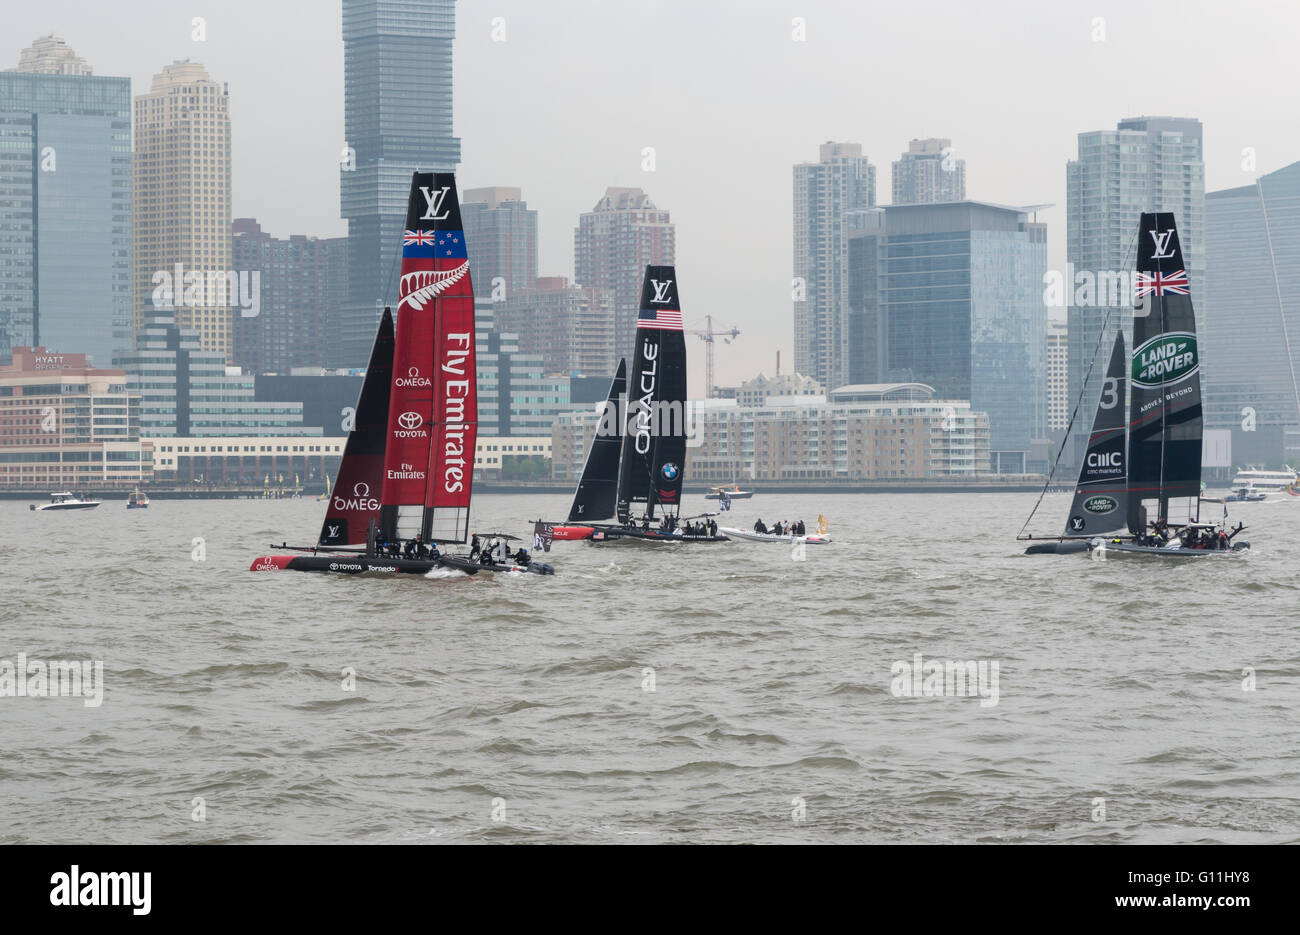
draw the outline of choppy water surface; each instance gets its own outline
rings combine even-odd
[[[835,541],[794,562],[789,547],[740,542],[710,546],[556,544],[557,577],[371,579],[246,571],[271,540],[310,541],[324,510],[316,501],[156,501],[149,510],[127,512],[118,500],[86,513],[32,514],[24,503],[0,503],[5,564],[0,659],[102,659],[107,690],[99,708],[71,698],[1,698],[0,842],[1272,842],[1300,840],[1300,763],[1295,724],[1300,692],[1295,544],[1300,531],[1300,499],[1233,506],[1257,549],[1238,560],[1170,561],[1023,556],[1013,537],[1035,498],[1031,494],[758,496],[732,514],[738,522],[829,516]],[[895,697],[890,665],[926,659],[998,662],[998,704],[957,697]],[[533,516],[562,516],[567,496],[480,496],[474,524],[528,532]],[[1044,504],[1039,530],[1054,532],[1069,502],[1062,494]],[[1256,691],[1243,691],[1244,668],[1254,669]],[[343,691],[345,669],[355,670],[355,691]]]

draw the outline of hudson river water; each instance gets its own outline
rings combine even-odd
[[[97,708],[77,698],[0,697],[0,842],[167,842],[471,843],[476,842],[1293,842],[1300,840],[1300,591],[1295,544],[1300,536],[1300,497],[1233,506],[1256,550],[1225,561],[1026,556],[1014,538],[1035,494],[768,496],[761,493],[724,520],[830,519],[834,542],[795,560],[789,547],[743,542],[693,546],[555,544],[556,577],[368,579],[246,570],[271,541],[311,542],[324,510],[318,501],[158,501],[142,512],[113,500],[88,513],[30,513],[26,503],[0,503],[4,565],[0,660],[102,660],[105,691]],[[997,663],[997,697],[903,697],[891,691],[893,664],[914,662],[933,660],[984,663],[986,690]],[[531,517],[562,517],[567,496],[480,496],[474,526],[529,533]],[[1035,524],[1041,533],[1060,529],[1069,497],[1050,496]]]

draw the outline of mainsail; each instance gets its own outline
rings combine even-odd
[[[379,533],[389,542],[421,535],[425,541],[463,542],[467,538],[477,417],[473,292],[453,173],[413,173],[404,235]]]
[[[630,521],[632,504],[645,503],[645,518],[653,518],[656,503],[674,515],[679,507],[686,447],[686,350],[676,274],[673,266],[648,266],[643,283],[632,367],[617,500],[617,515],[621,524]]]
[[[1146,532],[1142,500],[1158,500],[1158,519],[1168,522],[1170,498],[1199,498],[1202,448],[1202,407],[1196,327],[1187,271],[1173,213],[1142,213],[1138,238],[1131,379],[1132,393],[1129,427],[1128,472],[1128,528],[1134,535]]]
[[[1127,520],[1127,496],[1125,462],[1127,381],[1126,374],[1128,363],[1123,334],[1119,332],[1116,336],[1106,373],[1084,461],[1081,469],[1064,535],[1068,537],[1089,536],[1122,528]]]
[[[620,359],[598,422],[568,517],[569,522],[593,522],[615,516],[619,462],[622,441],[618,416],[620,400],[626,391],[626,361]]]
[[[319,545],[346,546],[365,544],[370,521],[379,519],[380,495],[384,477],[384,464],[394,346],[394,326],[390,310],[385,308],[380,320],[338,474],[330,494],[326,516],[318,541]]]

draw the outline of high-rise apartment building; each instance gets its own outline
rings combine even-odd
[[[642,189],[609,187],[592,210],[581,215],[575,233],[575,280],[582,287],[611,290],[614,298],[614,329],[611,355],[615,358],[629,354],[634,340],[642,280],[647,265],[675,265],[675,230],[668,211],[657,208]]]
[[[1235,464],[1279,467],[1284,458],[1292,464],[1300,460],[1300,297],[1300,161],[1259,177],[1253,184],[1207,194],[1205,222],[1206,287],[1197,310],[1202,313],[1201,347],[1206,428],[1232,430],[1232,457]]]
[[[1050,320],[1048,324],[1046,356],[1047,408],[1047,427],[1050,434],[1067,429],[1071,408],[1068,395],[1068,335],[1065,321]]]
[[[157,315],[173,318],[179,327],[195,331],[202,349],[219,354],[229,361],[233,352],[234,317],[240,304],[237,285],[231,278],[231,140],[229,100],[225,87],[212,79],[203,65],[185,60],[166,65],[153,79],[150,90],[135,98],[134,201],[134,247],[135,327],[138,333]]]
[[[820,146],[818,162],[794,166],[794,236],[793,241],[795,370],[810,376],[831,389],[849,382],[849,321],[848,238],[846,234],[846,214],[875,206],[875,169],[863,154],[861,144],[828,142]]]
[[[96,366],[107,367],[115,349],[131,345],[132,292],[131,277],[132,230],[131,95],[129,77],[100,77],[59,38],[42,37],[22,53],[18,68],[0,73],[0,360],[7,359],[15,346],[44,345],[56,351],[82,353]]]
[[[614,373],[616,357],[614,353],[614,300],[612,290],[572,286],[565,277],[540,277],[533,287],[510,294],[505,303],[498,306],[498,329],[517,334],[521,351],[540,356],[547,373],[583,373],[606,375]]]
[[[460,159],[460,140],[452,134],[452,50],[455,27],[455,0],[342,0],[342,30],[344,45],[344,113],[346,146],[341,163],[341,216],[348,221],[348,298],[338,322],[330,367],[366,367],[381,307],[396,304],[401,241],[412,171],[454,171]]]
[[[1204,314],[1198,299],[1206,289],[1204,228],[1205,190],[1202,124],[1194,118],[1138,117],[1120,121],[1116,129],[1079,133],[1077,159],[1067,164],[1067,268],[1079,282],[1129,283],[1134,265],[1139,216],[1143,212],[1174,212],[1198,318]],[[1067,281],[1068,307],[1069,399],[1082,399],[1083,410],[1091,412],[1099,395],[1105,360],[1117,327],[1131,333],[1133,298],[1129,289],[1102,287],[1087,290]],[[1062,461],[1077,466],[1087,441],[1087,433],[1075,433]],[[1084,382],[1094,355],[1100,359],[1090,380]]]
[[[528,208],[518,187],[490,187],[464,190],[461,200],[461,212],[476,297],[499,302],[509,300],[515,293],[531,288],[537,277],[537,212]]]
[[[929,138],[911,140],[908,152],[892,163],[892,200],[894,204],[908,204],[964,201],[966,197],[966,163],[954,155],[950,139]]]
[[[257,308],[240,308],[235,312],[232,363],[253,374],[286,373],[297,367],[324,367],[332,322],[345,297],[347,285],[347,238],[318,238],[295,234],[286,239],[272,237],[252,218],[234,220],[232,258],[246,294],[257,293]]]

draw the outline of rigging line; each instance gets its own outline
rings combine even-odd
[[[1063,438],[1045,483],[1034,506],[1018,534],[1017,539],[1021,538],[1037,511],[1050,487],[1060,461],[1063,455],[1092,376],[1098,356],[1098,352],[1104,343],[1107,325],[1111,316],[1110,306],[1108,306],[1088,370],[1081,384],[1078,396]]]
[[[1043,488],[1034,506],[1017,536],[1020,539],[1036,513],[1051,484],[1078,415],[1079,408],[1084,398],[1097,362],[1098,352],[1104,344],[1112,309],[1120,306],[1111,306],[1108,301],[1106,311],[1088,370],[1081,384],[1079,395],[1067,426],[1066,431]],[[1134,231],[1123,253],[1125,260],[1133,252],[1134,259],[1130,267],[1136,268],[1136,243],[1139,231]],[[1124,419],[1127,423],[1127,412]]]
[[[1270,265],[1273,276],[1285,346],[1298,413],[1300,413],[1300,386],[1297,382],[1294,358],[1289,337],[1285,312],[1276,259],[1271,236],[1271,231],[1266,204],[1262,187],[1262,179],[1257,179],[1256,186],[1259,197],[1270,261]]]

